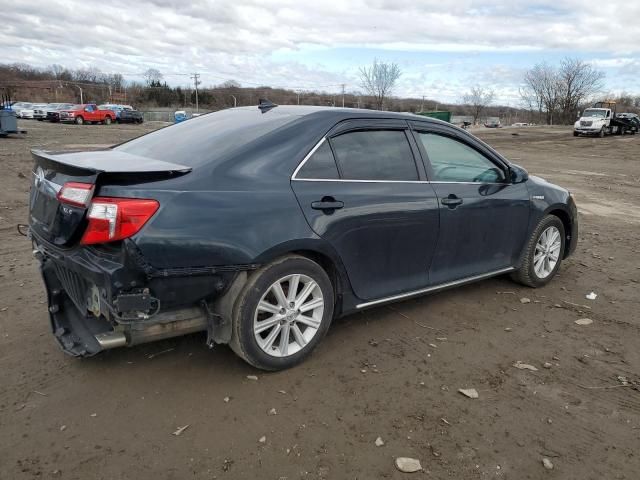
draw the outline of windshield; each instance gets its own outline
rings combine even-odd
[[[249,143],[295,120],[299,117],[290,113],[279,113],[277,108],[263,115],[257,107],[246,107],[244,108],[224,110],[204,115],[158,130],[115,147],[115,149],[132,154],[194,167],[207,163]]]
[[[588,109],[584,111],[583,117],[593,117],[604,118],[606,114],[606,110],[598,109]]]

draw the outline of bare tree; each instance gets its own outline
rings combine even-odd
[[[581,105],[593,97],[596,93],[601,92],[604,86],[603,80],[605,76],[604,72],[598,70],[591,65],[578,59],[566,58],[561,62],[558,72],[558,79],[560,86],[559,99],[560,107],[564,121],[569,122],[573,120]]]
[[[463,96],[463,102],[467,105],[469,105],[473,119],[474,124],[476,124],[478,119],[487,106],[489,106],[493,101],[495,97],[493,90],[489,90],[479,86],[474,86],[471,90]]]
[[[545,62],[536,65],[526,72],[524,79],[525,84],[521,91],[521,96],[526,105],[532,98],[539,104],[540,113],[545,112],[547,124],[554,124],[554,119],[566,122],[572,122],[578,109],[587,101],[603,88],[604,73],[578,59],[565,58],[557,69]]]
[[[226,81],[221,84],[220,85],[221,88],[241,88],[241,83],[233,79],[231,79]]]
[[[104,81],[104,74],[100,70],[100,69],[94,66],[91,66],[87,68],[79,69],[73,71],[73,80],[80,82],[98,83]]]
[[[159,83],[163,78],[163,77],[162,73],[158,70],[154,68],[148,68],[143,74],[143,76],[147,85],[148,86],[152,84],[153,83]]]
[[[394,63],[389,63],[379,62],[376,59],[370,67],[362,67],[358,70],[362,89],[368,94],[374,98],[374,102],[377,109],[383,109],[385,98],[391,95],[396,84],[402,73],[398,65]]]
[[[554,68],[545,62],[536,65],[525,73],[524,81],[525,85],[521,92],[522,98],[533,98],[538,106],[540,114],[544,113],[546,117],[546,124],[553,124],[554,115],[558,109],[560,104],[560,82],[558,73]]]

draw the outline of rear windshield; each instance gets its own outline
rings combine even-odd
[[[193,167],[207,163],[251,142],[295,120],[299,116],[288,113],[279,113],[277,107],[263,114],[257,107],[247,107],[242,109],[223,110],[187,120],[140,137],[115,147],[115,149],[132,154]]]

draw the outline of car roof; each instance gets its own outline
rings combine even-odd
[[[350,119],[364,119],[368,118],[375,119],[400,119],[410,121],[417,121],[438,124],[453,125],[441,120],[410,113],[396,112],[376,110],[322,106],[290,105],[278,105],[266,111],[264,114],[267,115],[271,112],[276,112],[280,114],[302,117],[311,116],[326,118],[332,118],[338,121]],[[248,111],[258,110],[258,106],[245,106],[231,109],[231,110]]]

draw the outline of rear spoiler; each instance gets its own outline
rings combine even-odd
[[[103,173],[123,174],[130,173],[187,173],[191,171],[192,167],[131,154],[110,149],[103,150],[75,152],[51,152],[32,148],[31,152],[36,162],[47,163],[55,164],[79,169],[98,174]]]

